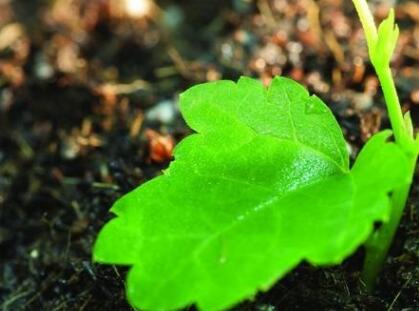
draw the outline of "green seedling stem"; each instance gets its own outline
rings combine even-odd
[[[366,38],[370,58],[380,82],[396,143],[404,150],[410,164],[411,179],[412,181],[415,169],[419,150],[417,141],[414,137],[412,122],[409,114],[403,115],[399,101],[390,65],[390,60],[397,40],[398,32],[397,25],[394,24],[394,10],[390,11],[388,19],[377,29],[373,17],[366,0],[353,0],[353,2],[363,27]],[[411,183],[400,186],[393,194],[392,197],[392,210],[388,222],[384,223],[382,227],[372,235],[366,244],[366,256],[363,269],[362,278],[366,285],[367,289],[372,290],[375,284],[377,277],[380,272],[400,222],[401,217],[409,194]],[[386,25],[382,25],[387,22],[391,24],[386,32],[384,29]],[[379,32],[382,26],[383,31]]]

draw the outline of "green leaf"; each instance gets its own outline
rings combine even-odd
[[[381,22],[378,29],[378,34],[371,57],[372,62],[376,68],[380,68],[389,66],[390,62],[396,46],[399,34],[399,29],[395,21],[394,11],[395,10],[391,9],[386,19]]]
[[[175,149],[175,159],[164,174],[144,184],[117,201],[112,210],[117,216],[102,228],[94,248],[94,260],[103,263],[131,265],[127,283],[127,295],[131,304],[144,310],[171,310],[195,304],[202,310],[217,310],[230,307],[238,302],[272,286],[276,281],[304,260],[316,265],[339,263],[365,241],[371,232],[375,221],[385,221],[389,214],[389,192],[398,185],[408,182],[406,156],[396,145],[387,141],[391,133],[383,132],[373,137],[362,151],[352,170],[348,170],[348,156],[343,135],[330,110],[316,96],[310,96],[302,86],[289,79],[276,77],[267,91],[258,81],[242,77],[237,84],[229,81],[212,82],[193,87],[181,96],[181,111],[189,126],[198,132],[183,140]]]

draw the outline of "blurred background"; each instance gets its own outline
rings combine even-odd
[[[193,84],[220,79],[237,79],[241,74],[260,78],[267,86],[275,75],[286,75],[302,83],[324,100],[334,112],[344,132],[352,158],[370,136],[388,124],[378,83],[368,59],[363,33],[350,1],[338,0],[88,0],[0,0],[0,310],[132,310],[124,299],[124,268],[92,265],[91,247],[99,229],[110,216],[108,210],[115,199],[159,173],[171,159],[174,145],[190,132],[180,117],[177,106],[178,94]],[[316,269],[304,264],[268,292],[236,308],[245,310],[418,310],[418,190],[416,185],[397,239],[377,290],[373,295],[364,292],[357,276],[362,257],[362,251],[341,266],[327,269]],[[393,65],[403,110],[411,109],[415,123],[419,125],[419,3],[415,1],[374,0],[369,2],[378,22],[385,17],[390,7],[395,6],[396,18],[401,30]]]

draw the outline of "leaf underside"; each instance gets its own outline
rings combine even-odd
[[[389,192],[408,181],[407,162],[403,153],[394,143],[388,142],[392,132],[386,130],[376,135],[366,144],[353,167],[349,171],[349,159],[344,138],[338,124],[328,108],[319,98],[312,96],[299,84],[289,79],[276,77],[267,90],[257,80],[242,78],[236,83],[229,81],[212,82],[193,87],[181,95],[180,108],[187,123],[196,133],[183,140],[175,149],[175,159],[164,174],[144,184],[118,200],[111,209],[117,216],[103,227],[94,247],[94,260],[102,263],[132,265],[127,282],[127,296],[132,305],[145,310],[171,310],[195,304],[202,310],[217,310],[227,308],[261,290],[266,290],[303,260],[316,265],[338,264],[368,238],[376,221],[385,221],[389,214]]]

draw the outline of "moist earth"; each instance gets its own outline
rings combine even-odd
[[[170,163],[173,145],[191,132],[182,121],[177,108],[178,94],[193,84],[219,79],[237,79],[241,75],[253,76],[268,84],[274,75],[286,75],[304,84],[330,106],[343,130],[353,160],[360,148],[373,133],[389,126],[379,85],[369,62],[362,31],[350,1],[334,0],[317,1],[309,0],[159,1],[143,13],[123,5],[124,1],[106,0],[90,0],[21,1],[0,0],[0,309],[4,311],[25,310],[134,310],[125,300],[124,285],[127,268],[92,264],[90,250],[99,230],[112,216],[107,211],[118,197],[160,173]],[[317,268],[303,263],[272,288],[235,307],[241,310],[419,310],[418,241],[419,185],[416,178],[400,227],[374,293],[367,293],[359,279],[364,254],[362,247],[340,266]],[[396,17],[402,31],[393,64],[399,95],[404,110],[411,110],[414,121],[419,124],[418,58],[419,4],[415,1],[397,1]],[[371,4],[377,21],[384,18],[391,1],[373,1]]]

